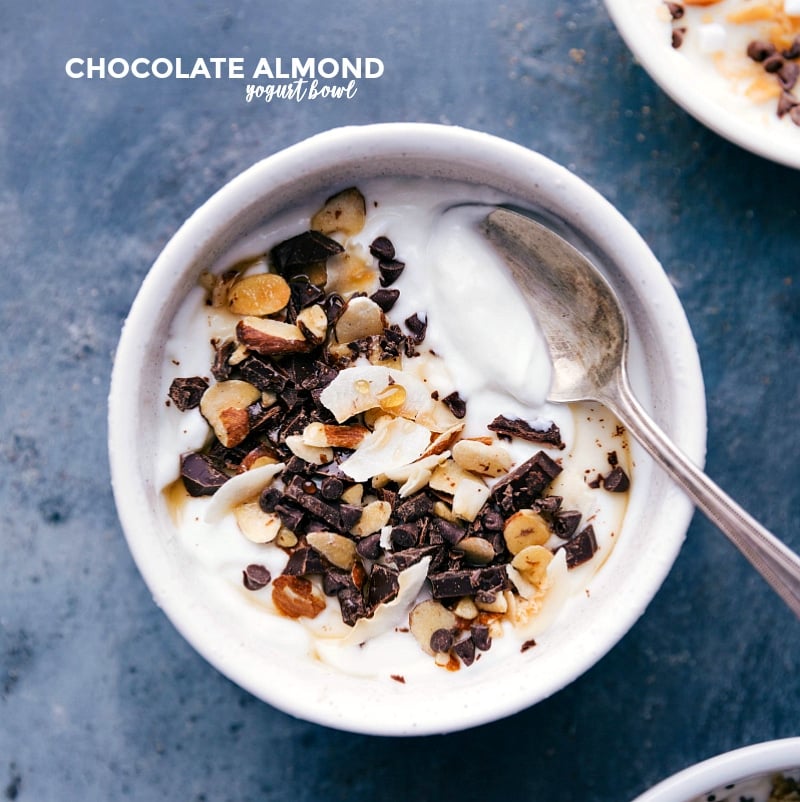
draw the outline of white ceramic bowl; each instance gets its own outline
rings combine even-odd
[[[753,791],[745,793],[752,780],[765,777],[769,778],[776,773],[785,772],[796,778],[800,772],[800,736],[755,744],[719,755],[690,767],[663,781],[639,797],[633,802],[699,802],[713,797],[718,802],[738,802],[741,793],[749,797]]]
[[[436,125],[396,123],[337,129],[311,138],[259,162],[225,186],[187,220],[164,249],[144,281],[125,324],[116,355],[110,395],[109,442],[114,496],[132,554],[156,601],[188,641],[220,671],[258,697],[295,716],[342,729],[378,734],[421,734],[458,730],[508,715],[540,701],[569,683],[601,658],[632,626],[658,589],[678,553],[693,511],[689,501],[634,447],[634,480],[624,527],[608,560],[591,582],[591,597],[575,598],[563,624],[537,647],[484,671],[488,660],[457,673],[435,670],[430,683],[403,683],[346,676],[306,656],[293,656],[276,644],[269,621],[245,611],[234,616],[210,603],[179,545],[154,473],[158,417],[164,403],[161,388],[163,345],[170,323],[185,294],[222,251],[283,209],[311,196],[377,176],[433,176],[488,185],[544,212],[577,242],[593,252],[621,294],[631,320],[632,382],[655,416],[695,461],[702,462],[705,444],[704,394],[697,353],[682,308],[664,272],[641,238],[609,203],[568,171],[525,148],[482,133]]]
[[[787,119],[777,120],[775,102],[760,109],[733,88],[732,82],[722,76],[710,61],[700,69],[685,56],[685,48],[674,49],[671,44],[670,25],[664,18],[666,8],[662,0],[605,0],[607,9],[619,32],[641,65],[669,96],[699,121],[723,137],[752,152],[777,162],[800,169],[800,128]],[[705,9],[691,9],[698,14]]]

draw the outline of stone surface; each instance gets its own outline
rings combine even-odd
[[[617,205],[658,255],[680,295],[697,339],[707,385],[709,424],[708,473],[796,549],[800,549],[800,490],[796,471],[800,424],[800,279],[797,256],[799,173],[757,158],[718,138],[676,107],[634,62],[598,0],[510,0],[501,4],[463,0],[357,0],[341,5],[303,0],[282,4],[137,0],[127,3],[4,3],[0,33],[0,365],[2,377],[0,456],[0,798],[24,800],[188,800],[447,799],[455,776],[462,798],[620,802],[675,771],[725,749],[799,733],[800,625],[710,524],[696,517],[675,568],[643,618],[594,669],[542,704],[476,732],[400,741],[342,734],[294,720],[257,701],[219,675],[188,646],[152,602],[121,535],[109,487],[104,424],[111,361],[122,321],[149,266],[179,224],[224,182],[256,160],[314,132],[345,123],[408,120],[457,123],[507,137],[567,165]],[[241,83],[226,81],[72,81],[63,68],[70,56],[216,56],[378,56],[386,72],[347,101],[244,103]],[[463,759],[478,744],[492,745],[485,759]],[[753,452],[763,455],[760,470],[742,469]]]

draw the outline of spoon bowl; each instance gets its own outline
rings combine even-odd
[[[549,347],[554,375],[548,399],[553,402],[600,401],[610,408],[630,432],[687,493],[697,505],[739,549],[799,618],[800,614],[800,558],[733,501],[685,456],[645,411],[632,392],[626,370],[628,333],[625,315],[612,287],[588,258],[554,231],[523,213],[507,208],[496,208],[484,218],[482,230],[507,263],[512,275],[532,308]]]

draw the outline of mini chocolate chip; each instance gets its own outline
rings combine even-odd
[[[763,66],[766,72],[771,73],[775,73],[779,72],[786,62],[781,55],[776,53],[767,57],[763,62]]]
[[[379,263],[378,267],[379,273],[379,279],[381,287],[387,287],[394,283],[399,278],[405,267],[405,263],[395,259],[382,259]]]
[[[342,480],[336,477],[329,476],[322,480],[320,488],[320,492],[323,498],[329,501],[333,501],[340,498],[344,490],[344,484]]]
[[[379,289],[370,296],[371,300],[379,306],[384,313],[389,312],[395,304],[400,295],[400,291],[396,289],[384,288]]]
[[[671,35],[671,45],[674,49],[678,49],[682,46],[687,30],[684,26],[679,28],[673,28]]]
[[[795,59],[800,58],[800,36],[796,36],[789,48],[785,49],[782,53],[785,58],[790,59]]]
[[[795,62],[785,62],[777,74],[778,80],[783,90],[788,91],[794,87],[800,75],[800,66]]]
[[[453,633],[450,629],[440,628],[433,632],[430,639],[430,647],[433,652],[438,653],[446,653],[453,647]]]
[[[395,249],[393,244],[389,238],[385,236],[379,236],[373,241],[369,247],[370,252],[372,256],[380,260],[393,260],[395,256]]]
[[[672,19],[675,20],[681,19],[684,15],[685,11],[683,6],[678,3],[674,2],[665,2]]]
[[[200,403],[202,397],[205,391],[209,386],[208,380],[200,376],[181,378],[173,379],[168,392],[169,397],[175,405],[181,411],[185,411],[196,408]]]
[[[770,42],[762,40],[755,40],[750,42],[747,48],[747,56],[753,60],[760,63],[776,53],[776,47]]]
[[[465,417],[467,410],[466,402],[461,397],[457,391],[454,391],[441,400],[447,406],[455,417],[460,420]]]
[[[249,564],[243,571],[243,584],[246,589],[253,591],[259,590],[267,585],[271,580],[271,575],[269,571],[265,566],[258,564]]]
[[[383,553],[383,549],[380,542],[381,538],[380,532],[360,538],[356,543],[356,551],[362,557],[369,560],[376,560],[380,558]]]
[[[563,539],[568,539],[572,537],[576,531],[582,518],[581,512],[576,510],[559,511],[553,518],[552,525],[552,531],[559,537]]]

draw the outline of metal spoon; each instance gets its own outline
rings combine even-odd
[[[662,430],[650,418],[633,395],[626,372],[628,336],[626,319],[615,293],[595,266],[579,251],[555,232],[527,216],[505,208],[496,208],[483,220],[483,231],[508,264],[515,279],[533,309],[549,347],[554,373],[548,400],[563,403],[587,400],[600,401],[614,412],[627,429],[684,490],[696,504],[740,550],[796,615],[800,616],[800,558],[734,502],[685,456]]]

